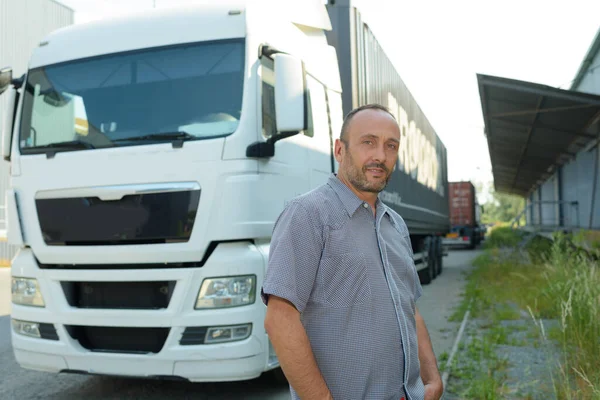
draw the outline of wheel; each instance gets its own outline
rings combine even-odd
[[[437,247],[436,245],[437,250],[437,255],[436,253],[437,260],[436,264],[437,270],[437,276],[441,275],[443,268],[443,247],[442,238],[437,237]]]
[[[428,260],[429,268],[431,268],[431,275],[434,280],[437,276],[437,267],[436,246],[436,241],[434,237],[432,237],[430,241],[430,243],[428,255]]]
[[[469,238],[469,242],[468,249],[471,250],[475,249],[477,244],[476,241],[476,234],[472,229],[470,232]]]
[[[431,238],[427,236],[424,240],[421,245],[422,263],[427,266],[418,272],[420,281],[422,285],[427,285],[431,283],[435,277],[434,272],[434,267],[432,264],[432,260],[430,256],[431,252]]]

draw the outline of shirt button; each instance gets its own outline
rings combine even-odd
[[[366,208],[370,207],[369,206],[367,203],[363,203],[363,207]]]

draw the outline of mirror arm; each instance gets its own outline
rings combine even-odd
[[[25,75],[24,73],[21,77],[12,79],[11,83],[16,90],[20,89],[22,87],[25,80]]]
[[[270,59],[274,59],[273,55],[278,54],[288,54],[284,52],[279,50],[272,46],[266,43],[265,44],[261,44],[259,47],[259,59],[264,56]]]
[[[267,141],[263,142],[255,142],[249,145],[246,150],[246,156],[250,158],[266,158],[273,157],[275,153],[275,143],[280,140],[296,135],[300,133],[299,131],[293,131],[289,132],[284,132],[271,136]]]

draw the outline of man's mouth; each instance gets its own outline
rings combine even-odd
[[[365,168],[365,172],[368,172],[375,177],[383,177],[387,175],[387,169],[377,166],[368,166],[366,167]]]

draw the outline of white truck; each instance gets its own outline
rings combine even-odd
[[[253,2],[246,5],[224,1],[191,7],[153,10],[136,15],[68,27],[50,34],[32,54],[27,74],[15,78],[8,67],[0,72],[0,91],[9,96],[11,108],[2,131],[2,154],[10,163],[11,188],[6,193],[8,241],[21,249],[12,261],[12,344],[17,362],[24,368],[45,371],[149,377],[176,377],[194,381],[228,381],[252,379],[271,369],[281,378],[279,364],[263,327],[265,308],[260,299],[273,225],[287,201],[324,183],[337,166],[332,151],[343,117],[339,59],[326,34],[332,29],[328,11],[320,0],[296,2]],[[441,254],[415,250],[415,259],[421,269]]]

